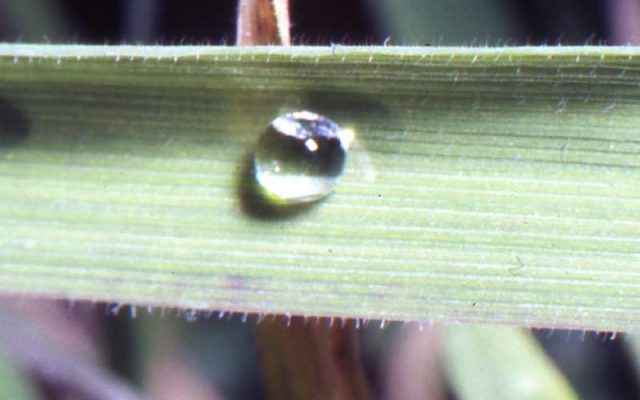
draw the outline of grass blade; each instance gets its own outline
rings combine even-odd
[[[485,322],[627,331],[640,323],[640,167],[639,114],[640,49],[623,47],[510,48],[298,47],[226,48],[212,47],[108,47],[0,45],[0,288],[2,292],[199,309],[410,320]],[[336,194],[304,213],[279,220],[258,220],[243,210],[241,177],[260,131],[277,114],[299,109],[312,109],[356,130],[357,141]]]

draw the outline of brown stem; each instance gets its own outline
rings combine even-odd
[[[239,0],[238,5],[237,28],[236,45],[241,46],[246,46],[276,44],[290,45],[288,0]]]
[[[350,399],[363,400],[370,399],[371,395],[360,360],[355,329],[351,323],[344,327],[336,325],[330,326],[326,318],[315,322],[308,322],[298,316],[288,321],[281,317],[273,320],[261,322],[256,329],[256,339],[261,360],[265,385],[270,399]]]

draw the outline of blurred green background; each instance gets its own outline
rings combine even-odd
[[[153,398],[214,399],[259,399],[265,397],[253,337],[257,317],[215,312],[203,313],[112,305],[2,298],[0,313],[0,367],[0,398],[82,399],[86,398],[135,398],[143,393]],[[640,40],[640,2],[636,0],[356,0],[326,0],[321,2],[295,0],[291,2],[292,35],[296,44],[328,44],[333,43],[415,45],[546,45],[635,44]],[[0,42],[111,44],[149,44],[170,45],[193,44],[234,44],[236,1],[174,0],[107,0],[96,2],[77,0],[0,0]],[[380,330],[378,321],[369,321],[360,331],[365,369],[377,398],[398,398],[411,393],[430,398],[458,398],[456,393],[432,364],[437,355],[438,327],[419,328],[417,323],[395,322]],[[640,399],[638,360],[631,338],[607,333],[541,330],[534,332],[536,339],[562,370],[583,399]],[[432,391],[403,392],[393,385],[402,385],[402,375],[405,379],[428,381]],[[91,390],[101,386],[101,397]]]

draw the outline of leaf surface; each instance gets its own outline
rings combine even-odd
[[[638,133],[640,118],[640,49],[629,47],[421,48],[399,47],[175,47],[0,45],[0,292],[197,309],[383,319],[482,322],[627,331],[640,323],[640,141]],[[261,130],[278,114],[303,109],[318,112],[355,131],[357,139],[341,181],[330,198],[294,215],[264,218],[249,197],[251,155]]]

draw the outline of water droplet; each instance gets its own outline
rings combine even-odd
[[[274,201],[287,204],[298,204],[316,201],[330,194],[342,173],[348,149],[354,138],[353,132],[343,128],[325,117],[309,111],[300,111],[286,114],[278,117],[267,126],[259,139],[254,159],[255,177],[258,183],[270,198]]]

